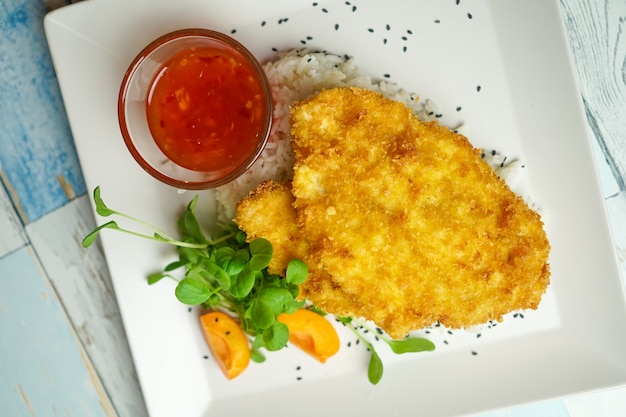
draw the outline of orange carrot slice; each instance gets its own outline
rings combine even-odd
[[[224,375],[229,379],[233,379],[244,371],[248,365],[250,360],[250,349],[247,337],[237,322],[225,313],[217,311],[212,311],[201,316],[200,319],[204,336],[211,351]]]
[[[310,310],[306,309],[300,309],[292,314],[281,313],[276,319],[288,326],[290,335],[289,341],[318,360],[323,363],[337,352],[340,346],[340,341],[337,332],[330,322],[321,315]]]

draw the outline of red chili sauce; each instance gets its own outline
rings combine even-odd
[[[204,47],[191,49],[181,52],[166,62],[153,81],[147,100],[147,116],[149,128],[157,145],[172,162],[189,169],[199,171],[212,171],[232,168],[256,149],[265,124],[266,103],[263,97],[261,82],[252,65],[236,54],[222,49]]]

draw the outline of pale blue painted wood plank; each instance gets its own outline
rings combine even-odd
[[[477,414],[472,414],[471,417],[510,417],[510,416],[506,410],[501,410],[499,411],[494,411],[485,413]]]
[[[562,400],[551,400],[517,407],[510,409],[509,412],[510,417],[570,417],[570,416]]]
[[[129,417],[148,417],[127,340],[118,306],[103,253],[99,245],[95,245],[87,250],[81,246],[82,238],[96,227],[88,196],[84,195],[49,214],[27,225],[26,232],[32,247],[49,280],[64,308],[65,312],[99,376],[102,384],[120,416]]]
[[[613,389],[592,393],[568,399],[564,401],[571,417],[622,417],[626,416],[626,387],[622,387]]]
[[[21,215],[28,221],[34,220],[64,204],[75,195],[85,194],[85,186],[62,101],[60,92],[43,30],[43,18],[47,10],[42,0],[0,0],[0,127],[0,167],[3,171],[7,188],[14,190],[19,200],[15,205],[22,208]]]
[[[100,417],[115,415],[106,396],[102,391],[98,381],[72,330],[64,313],[37,264],[31,251],[26,247],[0,259],[0,366],[0,411],[3,416],[22,417],[47,416]]]
[[[22,225],[13,207],[10,199],[4,188],[0,184],[0,258],[13,251],[23,246],[27,243],[27,238]]]

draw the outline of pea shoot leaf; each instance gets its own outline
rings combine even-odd
[[[267,240],[263,238],[258,238],[253,240],[249,243],[249,247],[251,255],[252,255],[248,264],[251,269],[258,270],[262,270],[268,266],[273,254],[273,249],[271,243]]]
[[[217,265],[226,270],[230,262],[235,255],[236,251],[231,247],[225,246],[216,250],[214,254],[215,262]]]
[[[262,333],[263,337],[264,346],[270,351],[276,351],[281,349],[287,344],[289,337],[289,332],[288,328],[285,324],[278,321],[274,321],[272,325]]]
[[[95,241],[100,231],[106,228],[119,230],[120,229],[118,225],[115,221],[110,221],[101,225],[96,228],[85,237],[82,242],[82,247],[86,248],[92,245]]]
[[[293,313],[297,310],[304,307],[306,303],[305,301],[295,301],[295,300],[285,305],[283,313],[291,314]]]
[[[255,329],[259,330],[263,330],[267,329],[274,323],[276,315],[274,313],[272,307],[268,305],[261,300],[257,298],[252,304],[250,310],[250,315],[252,323]]]
[[[294,300],[292,294],[285,288],[271,287],[263,288],[257,299],[271,309],[272,314],[275,316],[283,312],[286,305]]]
[[[179,229],[183,235],[192,239],[196,243],[208,243],[204,235],[201,230],[201,229],[194,212],[198,198],[197,194],[191,201],[188,205],[186,210],[183,214],[179,219],[177,223]]]
[[[152,285],[161,280],[162,278],[170,276],[167,273],[163,272],[155,272],[157,273],[150,274],[147,279],[149,285]]]
[[[94,189],[93,196],[97,214],[103,217],[107,217],[116,213],[115,211],[108,208],[105,204],[101,197],[100,187],[99,186]]]
[[[376,351],[372,350],[370,360],[368,367],[368,378],[370,382],[375,385],[382,379],[383,373],[383,365],[382,361]]]
[[[286,277],[287,282],[297,285],[302,284],[306,280],[308,273],[308,266],[302,261],[298,259],[292,259],[288,264],[286,271]]]
[[[201,258],[205,256],[203,251],[201,249],[184,247],[178,247],[178,251],[180,262],[188,265],[192,265],[197,263]]]
[[[164,267],[164,271],[166,272],[170,272],[185,266],[186,264],[184,263],[179,260],[177,261],[172,262]]]
[[[231,277],[231,286],[229,290],[233,297],[237,299],[242,299],[246,297],[250,292],[254,286],[256,278],[256,272],[250,269],[246,268],[237,274]]]
[[[414,352],[432,351],[436,349],[434,343],[427,339],[423,338],[409,338],[402,340],[388,340],[386,341],[394,353],[399,354]]]
[[[212,293],[210,287],[200,280],[189,278],[185,278],[180,281],[176,287],[175,292],[176,297],[181,303],[189,305],[198,305],[208,300]]]

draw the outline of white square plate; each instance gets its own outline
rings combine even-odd
[[[212,361],[197,323],[197,312],[178,303],[173,294],[174,282],[147,287],[145,275],[163,267],[173,257],[172,248],[105,231],[102,240],[147,405],[152,416],[292,415],[423,415],[439,417],[471,413],[626,383],[626,311],[622,289],[557,1],[478,1],[276,0],[269,2],[246,0],[90,0],[57,10],[46,17],[45,27],[88,188],[100,185],[107,204],[175,232],[175,218],[192,196],[159,184],[136,165],[124,146],[117,123],[116,100],[121,78],[134,55],[156,36],[185,27],[207,27],[230,34],[246,45],[262,62],[272,58],[277,50],[305,47],[353,56],[361,69],[375,78],[396,82],[406,89],[435,100],[441,109],[442,123],[453,126],[464,122],[466,135],[476,146],[497,150],[523,161],[526,167],[519,189],[541,208],[553,249],[551,254],[552,284],[538,311],[508,317],[496,327],[486,326],[480,334],[433,330],[430,336],[437,345],[436,352],[397,356],[378,344],[386,368],[383,380],[375,387],[366,380],[367,352],[340,328],[343,344],[340,352],[323,366],[294,348],[268,355],[266,364],[253,364],[241,377],[227,382]],[[201,204],[209,220],[211,192],[203,192]]]

